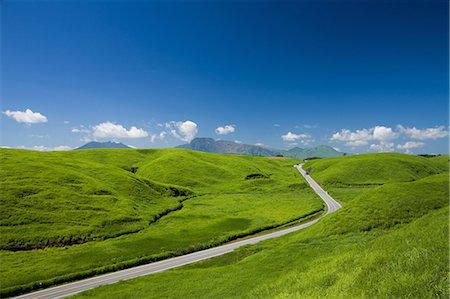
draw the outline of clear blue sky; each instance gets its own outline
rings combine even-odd
[[[448,82],[448,1],[304,1],[270,2],[249,1],[225,3],[214,1],[193,2],[107,1],[6,1],[1,2],[2,68],[1,146],[54,148],[59,146],[76,147],[88,140],[116,140],[138,147],[170,147],[184,143],[195,136],[237,140],[251,144],[260,143],[277,148],[301,147],[327,144],[349,152],[386,151],[448,153]]]

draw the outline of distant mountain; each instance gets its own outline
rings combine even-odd
[[[217,140],[217,141],[211,138],[195,138],[188,144],[177,146],[180,148],[184,148],[204,152],[216,153],[229,154],[237,154],[255,156],[274,156],[278,154],[278,151],[269,149],[259,146],[250,145],[238,143],[231,141]]]
[[[280,155],[304,160],[302,159],[313,157],[334,157],[343,155],[345,154],[338,151],[327,145],[322,145],[312,148],[308,148],[304,149],[296,147],[289,150],[280,150],[267,148],[260,146],[237,143],[232,141],[217,140],[217,141],[211,138],[195,138],[188,144],[178,146],[178,148],[184,148],[204,152],[228,154],[236,154],[254,156],[275,156]]]
[[[111,141],[105,142],[100,142],[92,141],[80,147],[76,148],[76,150],[88,149],[99,148],[130,148],[130,147],[122,143],[116,142],[109,142]]]

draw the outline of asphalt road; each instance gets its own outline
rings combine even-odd
[[[30,298],[40,299],[45,298],[62,298],[103,285],[112,284],[122,280],[125,280],[151,274],[161,272],[188,264],[207,259],[228,253],[239,247],[251,244],[255,244],[261,241],[282,236],[302,229],[312,225],[317,222],[320,218],[341,208],[341,205],[337,202],[325,191],[298,165],[295,166],[304,177],[317,194],[323,199],[328,208],[326,213],[319,218],[306,223],[270,233],[234,242],[224,245],[192,253],[181,256],[152,263],[102,275],[58,286],[45,289],[16,297],[21,299]]]
[[[327,206],[328,208],[327,213],[321,217],[334,212],[342,207],[339,203],[332,198],[328,193],[321,188],[319,184],[314,181],[309,175],[307,175],[300,165],[296,165],[295,167],[296,167],[306,180],[314,191],[320,196]]]

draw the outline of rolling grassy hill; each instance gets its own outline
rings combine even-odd
[[[307,186],[305,181],[292,166],[298,160],[261,157],[231,156],[196,152],[183,149],[96,149],[62,152],[39,152],[9,149],[0,149],[1,166],[0,173],[2,218],[1,222],[0,253],[1,265],[0,278],[2,296],[140,264],[213,246],[233,239],[319,213],[323,211],[323,203]]]
[[[162,273],[139,278],[99,288],[79,294],[79,298],[235,298],[449,298],[448,282],[449,235],[448,208],[449,189],[448,159],[430,159],[399,154],[369,154],[363,155],[310,161],[305,167],[313,167],[312,177],[322,182],[323,187],[337,199],[345,203],[342,209],[322,219],[316,224],[304,230],[282,237],[239,249],[229,254]]]

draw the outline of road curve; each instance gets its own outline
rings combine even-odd
[[[294,165],[303,176],[313,189],[322,199],[328,207],[327,212],[319,218],[306,223],[281,230],[216,247],[172,258],[148,264],[106,274],[66,284],[45,289],[16,297],[22,299],[46,299],[50,298],[54,299],[67,297],[99,286],[111,284],[121,281],[151,274],[161,272],[188,264],[218,256],[228,253],[239,247],[251,244],[255,244],[261,241],[282,236],[302,229],[312,225],[317,222],[320,218],[341,208],[341,205],[337,202],[325,191],[302,169],[300,165]]]
[[[324,191],[318,183],[316,182],[308,175],[306,173],[302,168],[300,164],[294,165],[303,176],[309,184],[314,191],[320,196],[327,206],[328,208],[326,214],[321,217],[334,212],[341,208],[342,206],[327,193],[329,192]]]

